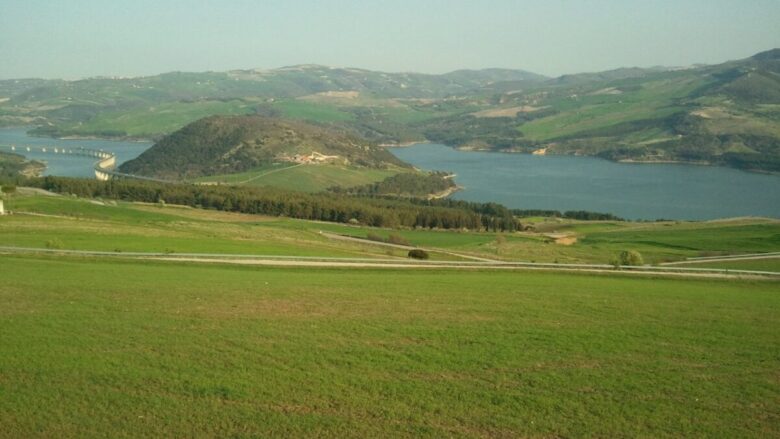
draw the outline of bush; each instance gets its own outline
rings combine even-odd
[[[51,249],[62,249],[64,246],[63,242],[59,239],[55,238],[50,240],[46,241],[45,246],[46,248]]]
[[[426,251],[419,249],[413,249],[408,252],[408,257],[414,259],[425,260],[429,259],[430,255]]]
[[[640,253],[634,250],[623,250],[619,255],[619,259],[620,265],[633,266],[639,266],[644,265],[643,259]]]

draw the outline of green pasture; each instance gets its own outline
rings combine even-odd
[[[215,253],[335,257],[374,257],[405,256],[402,251],[394,251],[371,245],[331,240],[321,236],[317,230],[292,230],[276,226],[273,218],[253,215],[225,214],[220,212],[174,207],[120,203],[116,206],[96,204],[92,201],[59,197],[15,197],[8,205],[19,214],[0,217],[0,245],[26,247],[120,252]]]
[[[300,119],[317,122],[335,122],[352,120],[354,115],[341,109],[335,105],[318,102],[312,102],[300,100],[285,100],[274,103],[274,107],[282,112],[285,117],[296,119]]]
[[[381,229],[342,224],[230,213],[180,207],[59,197],[18,195],[7,201],[7,208],[24,214],[0,217],[0,244],[42,248],[47,245],[76,250],[136,251],[261,254],[273,255],[374,257],[403,256],[403,252],[370,243],[361,244],[334,240],[321,236],[320,231],[362,238],[371,234],[386,238],[393,234],[398,235],[415,246],[508,261],[605,264],[623,250],[638,250],[649,264],[681,260],[690,257],[771,252],[780,250],[780,221],[768,219],[737,219],[728,221],[635,223],[628,222],[525,219],[526,223],[535,225],[536,232],[508,233],[411,229],[401,230]],[[556,236],[572,236],[577,241],[566,246],[556,242]],[[326,166],[302,166],[294,169],[326,168]],[[435,253],[434,258],[448,258]]]
[[[780,272],[780,258],[775,257],[776,258],[751,259],[711,262],[700,262],[678,265],[679,267],[694,268],[712,268],[732,270],[750,270],[759,271]]]
[[[264,268],[114,260],[18,257],[0,256],[3,275],[0,296],[0,437],[520,437],[775,437],[779,436],[777,363],[780,346],[780,302],[776,283],[687,280],[506,272],[419,271]]]
[[[524,124],[518,128],[530,139],[542,141],[573,135],[581,132],[604,128],[621,123],[646,119],[659,119],[683,110],[677,101],[689,95],[705,83],[698,78],[681,77],[642,83],[637,89],[617,95],[603,95],[595,94],[574,95],[553,99],[548,103],[561,112],[557,114],[534,120]]]
[[[72,131],[80,133],[99,133],[105,131],[124,131],[128,136],[145,137],[150,137],[173,132],[194,121],[212,115],[238,115],[252,113],[254,105],[243,100],[219,101],[214,101],[178,102],[170,102],[148,107],[126,110],[102,112],[98,115],[82,124],[64,127],[64,131]]]
[[[359,186],[380,181],[395,174],[409,171],[393,167],[385,169],[366,168],[331,164],[311,165],[300,165],[281,164],[277,165],[267,165],[243,173],[203,177],[198,180],[202,182],[219,182],[257,186],[269,186],[306,192],[320,192],[324,189],[334,186],[347,187]]]

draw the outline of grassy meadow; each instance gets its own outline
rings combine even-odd
[[[584,221],[529,218],[520,221],[534,228],[531,232],[507,233],[430,230],[395,230],[203,210],[183,207],[81,199],[62,196],[33,196],[20,194],[7,201],[6,207],[21,214],[0,217],[0,245],[44,248],[48,245],[70,250],[137,251],[180,253],[222,253],[274,255],[357,257],[404,257],[405,252],[374,244],[334,240],[321,235],[320,231],[365,239],[369,234],[386,238],[396,234],[412,245],[432,250],[434,258],[452,259],[443,252],[508,261],[605,264],[620,251],[631,249],[641,252],[645,262],[651,264],[682,260],[689,257],[773,252],[780,248],[780,221],[760,218],[694,222],[639,223],[606,221]],[[779,271],[770,261],[755,269],[763,271]],[[573,237],[573,242],[560,243],[555,236]],[[316,168],[303,166],[295,169]]]
[[[0,217],[0,245],[26,247],[121,252],[210,253],[335,257],[386,257],[403,253],[370,245],[330,240],[320,235],[315,227],[303,230],[283,226],[292,220],[278,218],[224,213],[177,207],[162,207],[140,204],[120,203],[116,206],[99,204],[93,201],[58,197],[37,196],[16,198],[9,205],[18,212],[28,212],[35,215],[20,214]]]
[[[347,188],[381,181],[400,172],[409,172],[409,170],[400,168],[376,169],[330,164],[308,165],[297,166],[293,164],[282,163],[267,165],[245,172],[232,174],[211,176],[199,178],[197,182],[213,182],[257,186],[268,186],[313,193],[320,192],[325,188],[336,186]]]
[[[750,259],[740,260],[730,260],[706,262],[701,262],[678,265],[682,267],[697,268],[713,268],[731,270],[748,270],[757,271],[780,272],[780,257],[775,257],[773,258]]]
[[[0,438],[35,437],[534,437],[678,437],[682,436],[775,437],[780,434],[778,365],[780,348],[780,299],[777,281],[677,279],[496,270],[261,267],[76,256],[28,256],[0,254]],[[23,189],[5,205],[16,214],[0,217],[0,245],[81,250],[223,253],[330,257],[405,258],[406,251],[373,244],[329,239],[321,231],[357,237],[400,235],[415,245],[435,250],[432,259],[453,259],[446,251],[505,260],[571,260],[597,262],[624,247],[640,248],[649,260],[717,252],[747,253],[777,249],[778,221],[756,219],[698,223],[635,223],[562,221],[526,218],[538,231],[509,234],[423,230],[387,230],[168,206],[35,195]],[[555,244],[548,233],[573,233],[580,240],[570,245]]]
[[[780,310],[777,283],[626,278],[546,273],[259,268],[134,261],[0,256],[3,275],[0,293],[0,437],[302,437],[443,437],[616,437],[776,437],[780,434],[778,364]]]
[[[108,131],[118,131],[130,136],[142,138],[150,138],[173,132],[198,119],[216,114],[229,115],[239,115],[252,113],[256,104],[243,100],[220,101],[178,102],[164,103],[137,109],[102,112],[86,122],[64,127],[65,132],[80,134],[98,133]]]

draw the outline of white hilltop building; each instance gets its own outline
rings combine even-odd
[[[4,200],[0,199],[0,215],[5,215],[5,213],[3,201]]]

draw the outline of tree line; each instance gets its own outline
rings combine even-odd
[[[353,187],[347,188],[336,186],[329,188],[328,191],[336,193],[364,196],[376,196],[381,195],[405,197],[426,197],[431,194],[437,194],[452,188],[456,186],[454,182],[446,172],[435,171],[426,174],[408,173],[401,173],[388,177],[381,181]]]
[[[581,210],[575,211],[567,211],[563,212],[556,210],[524,209],[511,209],[512,214],[522,218],[523,217],[549,217],[591,221],[626,221],[625,219],[615,215],[607,213],[594,212]]]
[[[395,228],[399,227],[504,231],[511,232],[519,229],[520,225],[508,208],[494,203],[474,203],[450,200],[423,200],[374,197],[362,197],[331,193],[312,194],[281,189],[264,187],[220,186],[163,183],[126,179],[103,181],[81,178],[47,176],[42,178],[17,179],[17,184],[36,187],[54,192],[90,198],[103,198],[154,203],[162,202],[216,210],[343,223],[357,223],[370,226]]]

